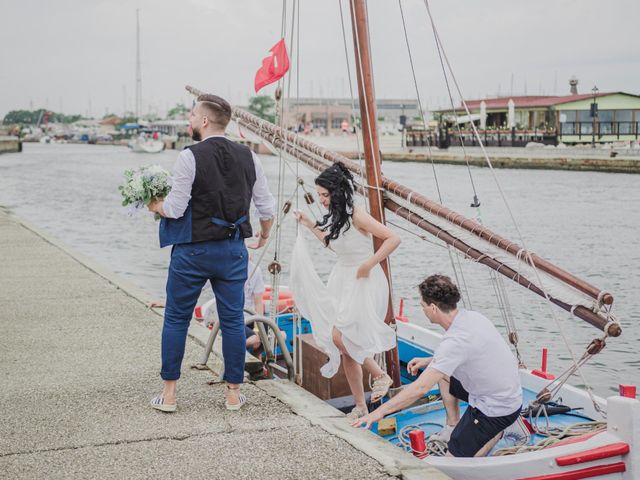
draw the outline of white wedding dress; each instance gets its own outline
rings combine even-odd
[[[341,232],[339,238],[330,242],[330,246],[337,256],[337,261],[330,274],[327,286],[319,277],[312,262],[302,230],[298,235],[293,253],[290,285],[297,307],[304,318],[310,321],[315,342],[323,349],[330,359],[321,369],[322,375],[330,379],[339,370],[341,354],[331,339],[333,326],[341,332],[343,342],[352,359],[361,364],[367,358],[391,349],[396,345],[395,331],[383,322],[387,311],[389,288],[388,283],[380,264],[374,267],[367,278],[357,279],[356,274],[359,266],[372,256],[372,242],[370,237],[363,234],[352,223],[349,229]]]

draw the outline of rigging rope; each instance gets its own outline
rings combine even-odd
[[[297,119],[299,107],[299,50],[293,48],[294,42],[294,31],[297,36],[296,41],[297,47],[299,47],[299,12],[296,18],[296,14],[299,8],[299,1],[293,0],[292,10],[290,42],[291,54],[292,62],[296,62],[296,77],[297,99],[295,113],[295,121],[297,124]],[[301,371],[302,365],[301,351],[298,347],[298,343],[297,339],[300,334],[300,319],[294,310],[292,317],[293,331],[292,330],[293,339],[292,343],[293,355],[294,376],[296,383],[302,384],[302,375]],[[296,181],[297,185],[295,191],[297,194],[299,186],[304,185],[299,177],[299,161],[296,157],[295,168]],[[290,74],[288,80],[286,100],[287,98],[287,109],[291,111],[290,101],[291,97],[291,89],[292,79]],[[299,208],[298,201],[299,195],[295,194],[296,211]],[[298,222],[296,222],[296,236],[300,228]],[[296,30],[296,20],[297,19],[298,27]]]
[[[556,427],[547,430],[547,435],[540,432],[536,432],[546,437],[539,441],[531,445],[526,445],[502,448],[495,451],[491,456],[502,456],[537,451],[555,445],[563,439],[569,437],[573,437],[596,431],[604,431],[606,428],[606,422],[581,422],[569,425],[563,428]]]
[[[522,254],[530,264],[547,301],[551,315],[564,341],[566,347],[570,355],[576,370],[580,376],[593,404],[595,409],[601,413],[601,409],[593,396],[592,390],[579,367],[576,357],[567,339],[563,329],[555,314],[550,297],[545,288],[538,270],[529,253],[523,236],[505,194],[494,170],[490,159],[475,124],[471,122],[471,127],[480,147],[510,218],[515,228],[522,247]],[[470,119],[471,114],[448,58],[435,24],[429,5],[429,0],[424,0],[424,2],[438,48],[442,54],[441,58],[443,71],[445,62],[457,91],[466,112]]]
[[[427,131],[427,126],[425,113],[422,106],[422,102],[419,90],[415,68],[407,30],[405,18],[401,0],[398,0],[398,4],[403,28],[404,36],[408,54],[413,81],[421,119],[425,131]],[[469,292],[461,265],[458,257],[458,268],[457,268],[450,245],[446,244],[446,246],[452,269],[456,282],[463,290],[462,300],[465,308],[473,308]],[[443,204],[443,199],[434,161],[432,151],[431,139],[426,135],[427,148],[429,157],[436,186],[436,190],[438,195],[439,203]],[[457,272],[459,267],[460,275]]]
[[[406,451],[415,454],[426,454],[434,456],[445,456],[448,450],[447,442],[442,441],[434,438],[428,438],[425,443],[426,447],[426,452],[417,451],[412,447],[409,435],[410,432],[416,430],[422,430],[422,427],[427,426],[436,426],[440,429],[445,428],[443,424],[432,422],[419,422],[421,423],[407,425],[401,428],[397,436],[400,446]]]
[[[277,313],[277,308],[279,296],[281,267],[279,261],[279,254],[281,246],[281,229],[278,227],[275,233],[275,242],[273,262],[269,266],[268,270],[271,275],[271,284],[272,288],[270,314],[271,319],[275,324]],[[279,159],[279,170],[278,179],[276,225],[280,226],[283,210],[284,180],[284,164],[282,152],[286,149],[286,136],[283,137],[284,147],[278,147]],[[276,101],[276,123],[282,132],[284,118],[284,98],[283,91],[284,81],[281,77],[278,81],[275,93]],[[287,12],[287,0],[282,0],[281,27],[281,38],[285,40],[287,32],[286,28]],[[275,333],[269,330],[269,340],[271,351],[275,351],[276,342]]]

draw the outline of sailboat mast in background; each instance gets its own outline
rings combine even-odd
[[[142,113],[142,89],[141,70],[140,47],[140,37],[139,14],[139,9],[136,9],[136,89],[135,112],[136,118],[138,121]]]

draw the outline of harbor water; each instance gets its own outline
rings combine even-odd
[[[616,391],[619,383],[640,385],[640,315],[637,289],[640,285],[640,249],[636,240],[640,231],[640,177],[636,175],[540,170],[497,170],[494,175],[489,169],[419,163],[387,163],[383,165],[384,174],[465,215],[478,220],[499,235],[511,239],[571,273],[615,295],[613,311],[623,327],[623,336],[607,340],[607,348],[582,369],[586,380],[598,395],[606,396]],[[118,188],[125,169],[156,163],[171,170],[178,152],[168,150],[156,155],[136,154],[123,147],[106,146],[25,144],[23,152],[0,156],[0,207],[35,225],[157,297],[162,299],[170,250],[158,248],[157,224],[146,210],[131,216],[122,206]],[[539,367],[541,348],[549,348],[549,371],[558,374],[568,366],[571,357],[565,339],[578,358],[591,340],[602,333],[557,307],[549,307],[541,298],[505,279],[510,309],[519,332],[521,353],[528,368]],[[397,229],[404,241],[391,258],[395,306],[404,297],[405,313],[411,321],[423,325],[428,323],[420,311],[416,285],[425,277],[435,272],[453,275],[451,258],[442,244],[433,238],[421,238],[423,233],[390,214],[388,220],[414,232]],[[505,330],[489,269],[461,258],[463,276],[459,278],[467,306],[486,314],[501,330]],[[301,188],[296,194],[295,174],[305,179],[305,189],[313,191],[313,172],[295,162],[280,164],[278,157],[264,156],[262,160],[274,194],[281,190],[283,199],[291,198],[293,205],[306,210]],[[266,265],[273,261],[277,242],[286,285],[291,251],[297,229],[292,214],[283,217],[280,239],[275,233],[260,265],[267,280]],[[331,253],[315,240],[312,244],[317,270],[325,279],[332,265]],[[474,194],[471,179],[481,203],[480,209],[470,207]],[[574,376],[569,383],[582,386],[582,379]],[[317,202],[310,209],[317,218],[320,212]],[[495,179],[501,185],[507,204],[503,201]],[[516,218],[517,230],[506,205]],[[281,185],[279,171],[285,172]],[[257,261],[261,252],[252,254]]]

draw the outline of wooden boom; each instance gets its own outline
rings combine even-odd
[[[358,175],[363,173],[357,163],[337,153],[320,146],[303,137],[283,129],[244,110],[233,108],[233,119],[253,133],[319,172],[338,161],[342,162],[352,171]],[[384,207],[467,255],[539,295],[546,298],[545,292],[525,277],[503,263],[475,249],[418,214],[400,205],[389,198],[384,198]],[[468,231],[473,234],[514,255],[521,250],[520,246],[501,237],[490,230],[467,218],[388,178],[380,176],[382,189],[398,196],[410,203]],[[613,297],[610,293],[603,291],[583,280],[578,278],[535,254],[530,254],[534,266],[587,295],[608,305],[613,304]],[[602,330],[607,328],[609,336],[618,336],[622,333],[619,324],[610,322],[603,316],[583,306],[574,307],[558,299],[550,298],[552,302],[577,317]],[[196,96],[204,93],[187,85],[187,90]]]

